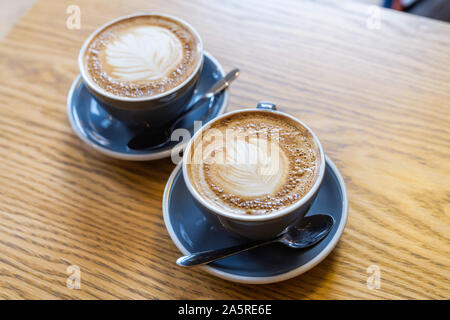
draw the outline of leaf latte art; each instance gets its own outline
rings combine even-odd
[[[225,210],[231,213],[257,215],[270,213],[292,205],[303,197],[311,188],[315,181],[318,174],[318,148],[310,132],[300,124],[289,118],[279,114],[268,112],[247,111],[229,115],[214,122],[197,136],[187,151],[186,160],[187,175],[198,193],[204,200],[220,210]]]
[[[227,143],[226,147],[214,150],[214,156],[217,160],[209,165],[209,170],[216,174],[208,176],[215,185],[220,185],[225,192],[234,192],[246,197],[256,197],[271,194],[276,191],[284,177],[283,173],[286,169],[287,162],[285,156],[279,148],[277,144],[269,144],[266,139],[251,138],[248,142],[243,139],[237,139],[231,143]],[[211,162],[211,154],[209,154],[205,162]]]
[[[177,36],[167,29],[156,26],[140,26],[118,36],[116,40],[109,43],[106,47],[106,60],[112,70],[111,75],[120,80],[131,81],[158,80],[165,77],[181,63],[183,56],[183,49],[180,41]]]

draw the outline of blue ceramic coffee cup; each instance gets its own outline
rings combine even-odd
[[[169,15],[156,13],[141,13],[118,18],[102,26],[92,33],[84,43],[80,51],[78,59],[79,70],[83,81],[89,91],[101,106],[112,116],[123,123],[130,128],[139,129],[149,127],[157,128],[173,122],[185,109],[190,101],[196,87],[203,64],[203,47],[201,38],[195,29],[186,22],[180,19]],[[109,26],[122,20],[133,18],[140,16],[160,16],[169,18],[177,22],[188,30],[193,36],[195,40],[198,57],[192,72],[184,81],[173,88],[162,93],[143,97],[128,97],[115,95],[101,88],[89,75],[85,65],[85,55],[91,41],[101,32]]]
[[[308,211],[312,204],[317,194],[323,179],[325,171],[326,161],[321,144],[317,137],[307,125],[290,115],[276,110],[275,104],[260,102],[256,110],[262,113],[273,112],[293,120],[301,125],[308,133],[312,138],[318,159],[318,168],[315,180],[311,188],[308,193],[288,207],[263,215],[245,215],[231,212],[218,207],[205,200],[195,188],[191,176],[188,172],[188,160],[191,159],[192,145],[195,139],[213,124],[234,113],[256,112],[255,109],[246,109],[230,112],[216,118],[203,126],[191,139],[186,147],[183,159],[183,163],[182,167],[184,180],[187,187],[194,200],[195,205],[210,222],[216,225],[220,225],[230,232],[238,236],[251,239],[271,239],[282,233],[286,228],[302,219]]]

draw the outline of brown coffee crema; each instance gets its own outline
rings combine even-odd
[[[309,131],[300,124],[289,118],[275,113],[257,111],[237,113],[221,119],[214,123],[199,135],[192,144],[186,166],[191,181],[195,189],[203,199],[214,207],[232,213],[254,215],[268,214],[290,206],[298,201],[310,191],[318,176],[320,151]]]
[[[179,22],[168,17],[156,15],[142,15],[128,18],[118,21],[107,27],[95,36],[88,45],[84,55],[84,65],[90,78],[101,88],[114,95],[122,97],[138,98],[149,97],[163,93],[176,87],[185,81],[194,71],[201,57],[199,53],[199,39],[186,27]]]

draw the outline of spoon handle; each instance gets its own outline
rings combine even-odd
[[[220,259],[242,252],[261,246],[278,241],[278,239],[272,239],[270,240],[256,241],[248,243],[221,249],[217,249],[211,250],[195,253],[185,256],[179,258],[176,262],[179,266],[188,267],[200,265],[207,264]]]
[[[208,98],[210,98],[221,92],[223,90],[227,88],[231,83],[233,81],[239,76],[240,71],[237,67],[226,74],[225,77],[220,80],[210,88],[209,89],[203,96],[203,97]]]
[[[208,101],[223,90],[227,88],[231,83],[233,81],[239,76],[240,71],[237,67],[226,74],[225,77],[221,79],[211,87],[208,90],[208,91],[204,94],[184,112],[172,123],[171,127],[171,131],[176,127],[178,123],[186,117],[186,115],[202,106],[202,105]]]

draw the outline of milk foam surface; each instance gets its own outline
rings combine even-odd
[[[84,58],[84,65],[92,81],[106,91],[114,95],[135,98],[145,97],[163,93],[183,83],[194,71],[201,57],[199,46],[200,40],[185,26],[179,22],[168,17],[155,15],[145,15],[123,19],[107,27],[95,36],[88,45]]]
[[[311,135],[305,128],[291,119],[276,114],[255,112],[246,112],[221,119],[204,132],[194,141],[187,166],[190,177],[195,189],[205,200],[215,207],[239,214],[267,214],[289,206],[301,199],[311,188],[314,183],[318,173],[318,151]]]

